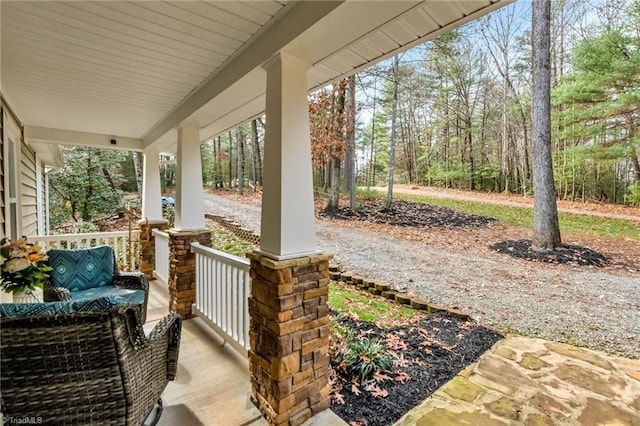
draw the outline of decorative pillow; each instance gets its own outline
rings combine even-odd
[[[107,245],[85,249],[68,250],[62,249],[53,249],[48,251],[49,264],[53,269],[51,272],[51,278],[52,284],[56,287],[63,287],[69,289],[71,292],[109,285],[111,284],[115,270],[115,263],[113,249]]]
[[[126,299],[116,296],[112,296],[89,300],[75,300],[39,303],[4,303],[0,304],[0,317],[15,317],[38,316],[54,316],[60,314],[67,314],[75,312],[93,312],[106,311],[118,305],[127,303]]]
[[[126,303],[144,305],[145,293],[143,290],[135,290],[119,288],[112,286],[105,286],[101,287],[74,292],[71,295],[72,299],[78,301],[82,301],[108,297],[121,297]]]

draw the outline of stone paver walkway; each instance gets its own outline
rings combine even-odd
[[[484,425],[584,425],[588,426],[605,425],[640,425],[640,361],[610,356],[603,353],[545,340],[520,337],[508,337],[497,343],[476,362],[465,369],[453,379],[439,389],[429,398],[398,421],[395,426]]]

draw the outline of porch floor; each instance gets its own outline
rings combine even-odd
[[[204,425],[255,426],[267,424],[256,407],[250,402],[250,384],[247,360],[228,345],[199,318],[194,318],[183,322],[178,369],[176,380],[169,383],[162,396],[164,410],[158,425],[163,426],[185,425],[194,426]],[[150,282],[150,292],[146,328],[152,328],[168,311],[168,290],[160,281],[154,280]]]
[[[183,322],[178,368],[176,380],[169,383],[162,396],[164,410],[157,426],[187,425],[192,426],[264,426],[268,425],[250,399],[250,385],[248,360],[239,354],[198,317]],[[150,283],[150,293],[145,328],[152,328],[168,311],[168,288],[159,281],[153,279]],[[330,410],[325,411],[307,421],[303,426],[346,426],[347,424]]]

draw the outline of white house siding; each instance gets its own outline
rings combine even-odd
[[[38,234],[38,191],[36,167],[36,156],[34,151],[24,143],[21,143],[21,177],[20,181],[21,185],[22,225],[22,235],[34,235]]]
[[[37,207],[38,223],[38,235],[44,235],[48,234],[48,202],[46,190],[47,186],[45,167],[38,157],[36,157],[37,169],[36,168],[38,203]]]
[[[0,188],[0,239],[5,237],[5,173],[4,148],[4,133],[5,113],[4,108],[0,107],[0,180],[2,184]]]

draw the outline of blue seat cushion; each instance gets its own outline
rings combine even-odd
[[[81,301],[103,298],[116,297],[123,299],[125,303],[144,305],[145,293],[143,290],[135,290],[119,288],[112,286],[103,286],[101,287],[93,288],[85,290],[77,291],[71,293],[72,300]]]
[[[52,283],[55,287],[63,287],[68,289],[73,292],[110,285],[112,282],[115,271],[115,266],[114,253],[112,248],[108,246],[99,246],[86,249],[67,250],[65,249],[53,249],[48,251],[49,264],[53,269],[50,276]]]
[[[126,299],[115,296],[110,296],[89,300],[73,300],[52,302],[40,303],[4,303],[0,304],[0,317],[15,317],[38,316],[54,316],[58,314],[67,314],[75,312],[96,312],[108,310],[120,304],[128,303]]]

